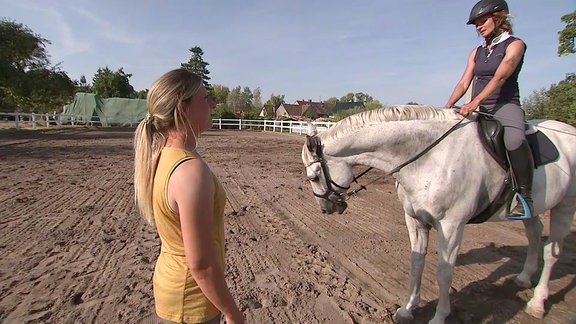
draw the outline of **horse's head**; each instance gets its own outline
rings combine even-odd
[[[352,170],[345,161],[340,161],[334,157],[327,157],[323,151],[323,147],[314,125],[310,124],[309,131],[302,152],[302,160],[306,168],[306,173],[314,194],[322,212],[330,214],[337,212],[341,215],[348,206],[345,200],[346,192],[353,178]]]

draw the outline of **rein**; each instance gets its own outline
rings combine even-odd
[[[377,181],[386,176],[396,173],[406,166],[412,163],[417,160],[428,152],[438,144],[458,127],[461,122],[467,118],[463,117],[454,125],[441,136],[431,144],[422,151],[405,162],[401,164],[389,172],[373,180],[366,185],[360,185],[360,188],[347,193],[347,196],[350,197],[356,194],[361,191],[366,189],[366,186],[371,184]],[[357,180],[364,175],[373,169],[373,167],[370,167],[364,171],[354,178],[352,181],[358,183]]]

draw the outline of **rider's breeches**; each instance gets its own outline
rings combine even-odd
[[[494,114],[494,118],[500,122],[504,128],[504,142],[507,150],[512,151],[520,147],[520,146],[525,139],[525,111],[518,105],[509,103],[507,104],[498,104],[490,106],[486,106],[488,113]]]

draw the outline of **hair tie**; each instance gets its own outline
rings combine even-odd
[[[145,119],[145,123],[149,125],[150,124],[151,124],[154,118],[154,116],[149,113],[146,113]]]

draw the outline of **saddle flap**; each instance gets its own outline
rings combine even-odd
[[[489,154],[505,169],[507,168],[506,151],[503,140],[504,130],[500,122],[490,117],[483,115],[479,115],[477,119],[478,125],[479,136],[484,147]]]

